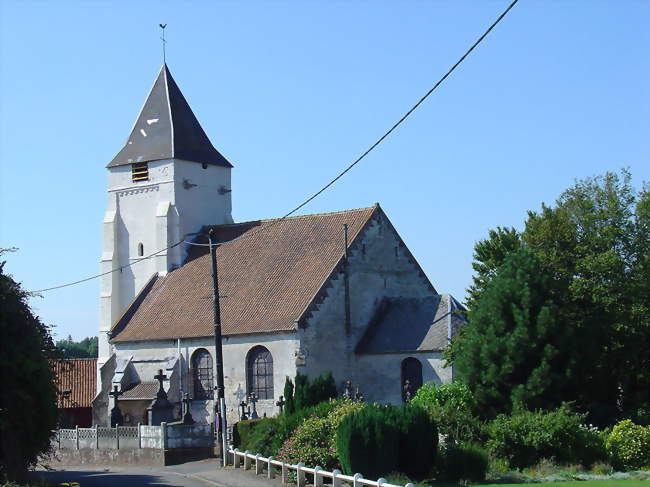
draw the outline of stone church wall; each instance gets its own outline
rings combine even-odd
[[[306,321],[306,327],[300,331],[301,346],[305,357],[305,364],[297,370],[313,377],[331,370],[341,392],[344,380],[351,380],[354,387],[358,386],[368,400],[396,403],[400,402],[401,362],[406,357],[416,355],[392,353],[388,354],[358,355],[354,351],[383,297],[419,297],[430,296],[436,293],[384,215],[379,212],[349,250],[348,265],[351,325],[348,333],[345,327],[345,297],[343,271],[337,274],[326,291],[325,296]],[[447,382],[451,380],[451,370],[445,370],[438,353],[417,352],[417,357],[423,363],[423,379]]]
[[[418,359],[422,364],[423,383],[430,382],[435,382],[439,384],[451,382],[451,368],[444,366],[445,362],[440,352],[417,352],[409,353],[371,354],[358,356],[355,364],[357,375],[360,379],[365,400],[371,402],[398,404],[402,403],[401,376],[401,364],[404,359],[411,357]]]
[[[247,387],[246,370],[246,357],[249,350],[258,344],[264,346],[270,351],[273,358],[274,374],[274,400],[260,400],[257,405],[258,414],[261,418],[265,412],[268,416],[273,416],[279,412],[275,402],[282,393],[286,376],[293,378],[296,372],[295,361],[299,343],[294,333],[265,334],[247,335],[224,337],[223,343],[224,361],[224,371],[227,415],[230,423],[239,419],[238,405],[246,396]],[[115,347],[118,357],[133,357],[133,362],[141,362],[158,357],[162,364],[172,357],[180,357],[180,373],[174,375],[173,380],[179,384],[168,385],[169,389],[179,390],[178,395],[169,396],[172,402],[177,402],[181,392],[189,392],[192,397],[193,385],[190,374],[191,360],[194,353],[201,348],[207,349],[213,360],[213,377],[216,378],[216,359],[213,336],[204,338],[186,338],[178,340],[166,340],[141,342],[117,343]],[[198,423],[211,423],[214,412],[214,404],[212,400],[197,400],[192,402],[192,415]],[[140,380],[153,380],[142,376]]]

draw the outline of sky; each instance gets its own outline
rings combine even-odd
[[[0,247],[19,249],[3,256],[7,269],[28,291],[58,285],[98,273],[101,250],[101,223],[106,206],[106,165],[121,148],[163,61],[158,23],[167,23],[167,62],[174,77],[216,148],[234,164],[232,197],[234,221],[279,217],[292,209],[361,154],[435,83],[507,6],[510,0],[452,1],[142,1],[133,2],[0,0]],[[522,228],[527,212],[551,203],[576,180],[628,167],[638,188],[650,173],[650,1],[551,0],[522,0],[452,75],[398,130],[333,187],[301,211],[306,214],[371,206],[378,201],[438,291],[463,300],[472,276],[472,246],[498,225]],[[30,305],[60,338],[96,336],[99,320],[99,280],[31,297]]]

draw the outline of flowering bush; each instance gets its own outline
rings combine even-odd
[[[340,467],[336,447],[336,432],[339,424],[345,417],[353,412],[363,409],[364,404],[347,400],[340,400],[332,410],[325,416],[319,416],[315,414],[305,419],[301,425],[297,427],[290,437],[285,441],[278,453],[278,459],[285,462],[292,463],[302,462],[312,467],[317,466],[329,470]]]
[[[524,468],[532,466],[544,458],[551,459],[561,463],[579,463],[588,466],[606,457],[601,437],[595,429],[583,425],[584,415],[573,413],[566,405],[556,410],[549,412],[535,411],[522,411],[509,415],[499,415],[495,420],[488,424],[486,429],[489,437],[487,448],[493,455],[507,460],[510,466],[516,468]]]
[[[611,457],[615,468],[620,469],[637,469],[650,466],[650,427],[645,427],[635,424],[629,420],[624,420],[615,425],[605,442],[607,450]]]
[[[481,432],[481,424],[475,413],[476,409],[476,401],[467,386],[459,382],[440,385],[430,382],[423,385],[417,392],[411,403],[424,409],[437,426],[439,432],[442,436],[446,445],[457,445],[462,442],[471,442],[479,440]]]

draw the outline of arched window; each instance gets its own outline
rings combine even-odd
[[[211,354],[205,349],[202,348],[195,351],[191,361],[192,367],[193,383],[194,399],[213,399],[213,364]]]
[[[255,346],[249,352],[246,359],[247,377],[247,393],[254,392],[258,399],[273,399],[273,359],[269,350],[262,346]]]
[[[144,244],[140,243],[138,245],[138,256],[143,256],[144,254],[144,250],[143,245]]]
[[[422,373],[422,364],[417,358],[409,357],[402,361],[401,366],[401,379],[402,397],[403,401],[410,400],[415,394],[417,390],[421,387],[423,382]]]

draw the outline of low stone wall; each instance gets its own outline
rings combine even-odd
[[[86,428],[64,429],[57,431],[52,442],[53,452],[49,457],[41,460],[45,463],[64,465],[133,465],[158,466],[169,465],[213,457],[215,453],[214,448],[214,434],[212,425],[186,425],[162,423],[161,427],[141,425],[134,427],[102,428]]]
[[[49,457],[42,459],[42,463],[50,465],[131,465],[154,466],[162,466],[167,465],[166,460],[166,451],[159,449],[144,448],[138,449],[96,449],[86,448],[77,450],[75,449],[62,448],[54,451]]]

